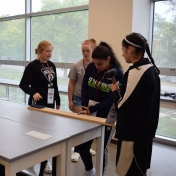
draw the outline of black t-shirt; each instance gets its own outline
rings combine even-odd
[[[38,60],[34,60],[28,64],[23,74],[23,76],[20,82],[20,87],[25,93],[30,95],[29,101],[29,105],[33,104],[32,103],[32,98],[35,93],[38,93],[44,98],[37,102],[47,107],[49,107],[51,106],[47,104],[47,99],[48,89],[49,87],[54,88],[54,100],[56,101],[56,105],[60,105],[60,98],[58,90],[57,81],[57,77],[56,68],[54,64],[50,61],[49,61],[46,63],[40,63],[40,61]]]

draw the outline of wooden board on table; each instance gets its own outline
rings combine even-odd
[[[75,119],[86,121],[99,124],[115,127],[115,125],[114,124],[106,123],[106,119],[98,117],[86,115],[80,114],[79,116],[77,113],[62,111],[64,110],[60,110],[49,108],[44,108],[40,109],[32,107],[29,106],[28,108],[29,110],[33,110],[46,113],[53,114],[55,115],[62,116]]]

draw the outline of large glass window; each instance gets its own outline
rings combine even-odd
[[[18,2],[15,0],[0,0],[0,17],[5,17],[9,16],[16,15],[24,14],[25,12],[25,0],[18,0]]]
[[[82,58],[81,45],[84,40],[88,38],[88,6],[89,0],[26,0],[20,0],[16,1],[12,0],[0,0],[0,66],[0,98],[25,103],[27,98],[22,90],[18,86],[24,71],[25,67],[28,63],[36,58],[35,49],[40,41],[44,40],[48,40],[53,43],[54,48],[51,60],[56,64],[58,85],[61,97],[61,109],[68,110],[68,99],[66,94],[68,87],[68,73],[73,63]]]
[[[161,79],[161,101],[163,101],[163,99],[167,99],[169,102],[174,103],[176,102],[175,99],[174,100],[172,96],[162,96],[163,95],[168,95],[165,93],[171,93],[176,95],[176,0],[171,0],[173,1],[155,1],[154,16],[153,41],[152,54],[156,64],[159,68],[161,72],[160,79]],[[172,109],[162,107],[161,109],[160,107],[160,115],[158,127],[157,132],[158,135],[164,136],[172,138],[176,138],[176,107],[172,105]]]
[[[153,56],[158,67],[163,67],[171,68],[175,67],[176,69],[176,6],[175,1],[163,1],[159,2],[156,2],[155,5],[154,25],[153,44]]]
[[[154,24],[153,39],[153,43],[152,54],[155,60],[157,66],[160,67],[161,73],[160,77],[161,79],[161,86],[162,92],[168,92],[170,93],[175,92],[176,94],[176,90],[174,90],[176,87],[176,35],[176,2],[174,1],[158,1],[160,2],[155,2],[154,17]]]
[[[64,63],[68,62],[73,63],[77,61],[82,58],[81,51],[81,44],[83,40],[87,39],[88,33],[88,11],[76,11],[78,12],[73,12],[60,14],[50,15],[37,17],[33,17],[32,20],[32,48],[31,55],[33,59],[36,58],[34,51],[40,41],[44,40],[48,40],[53,43],[54,48],[53,51],[52,61],[57,62],[64,62]]]
[[[57,78],[58,86],[63,87],[61,88],[66,87],[66,90],[67,92],[68,80],[69,82],[68,75],[70,69],[59,68],[55,69],[57,70]]]
[[[24,92],[19,88],[17,87],[5,86],[1,86],[0,84],[0,99],[11,101],[16,102],[25,103],[25,96]]]
[[[0,85],[0,99],[6,99],[7,96],[6,91],[6,86],[4,86]]]
[[[22,66],[6,65],[2,65],[4,64],[0,65],[0,83],[2,80],[6,81],[4,80],[8,81],[8,79],[10,84],[10,81],[16,85],[18,84],[21,79],[22,76],[24,71],[24,67]]]
[[[160,108],[160,114],[159,123],[157,131],[157,134],[163,136],[167,137],[176,138],[176,110],[165,108]]]
[[[0,22],[0,60],[21,60],[21,61],[25,59],[25,20],[23,19],[15,19],[17,20],[12,20],[4,21]],[[0,6],[1,8],[1,3]]]
[[[60,94],[61,101],[61,105],[60,109],[66,111],[70,112],[68,105],[68,96],[66,95]]]
[[[19,88],[13,87],[9,87],[9,101],[17,102],[24,103],[25,103],[25,95],[23,91]]]
[[[75,1],[71,0],[50,0],[46,1],[42,0],[32,0],[32,12],[36,12],[43,11],[52,10],[65,8],[79,6],[84,5],[88,5],[89,0],[73,0]]]

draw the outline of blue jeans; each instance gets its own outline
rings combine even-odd
[[[81,101],[81,97],[76,96],[72,96],[74,97],[72,98],[74,106],[82,106]]]

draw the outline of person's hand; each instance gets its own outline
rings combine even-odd
[[[36,101],[40,100],[41,98],[42,100],[42,96],[38,93],[36,93],[33,95],[33,99]]]
[[[90,115],[89,107],[81,106],[85,109],[80,112],[85,115]]]
[[[69,101],[69,109],[72,111],[74,111],[74,106],[73,101]]]
[[[119,90],[119,82],[115,83],[117,84],[111,84],[110,87],[112,92],[116,90]]]
[[[56,109],[59,110],[60,109],[60,105],[56,105]]]

